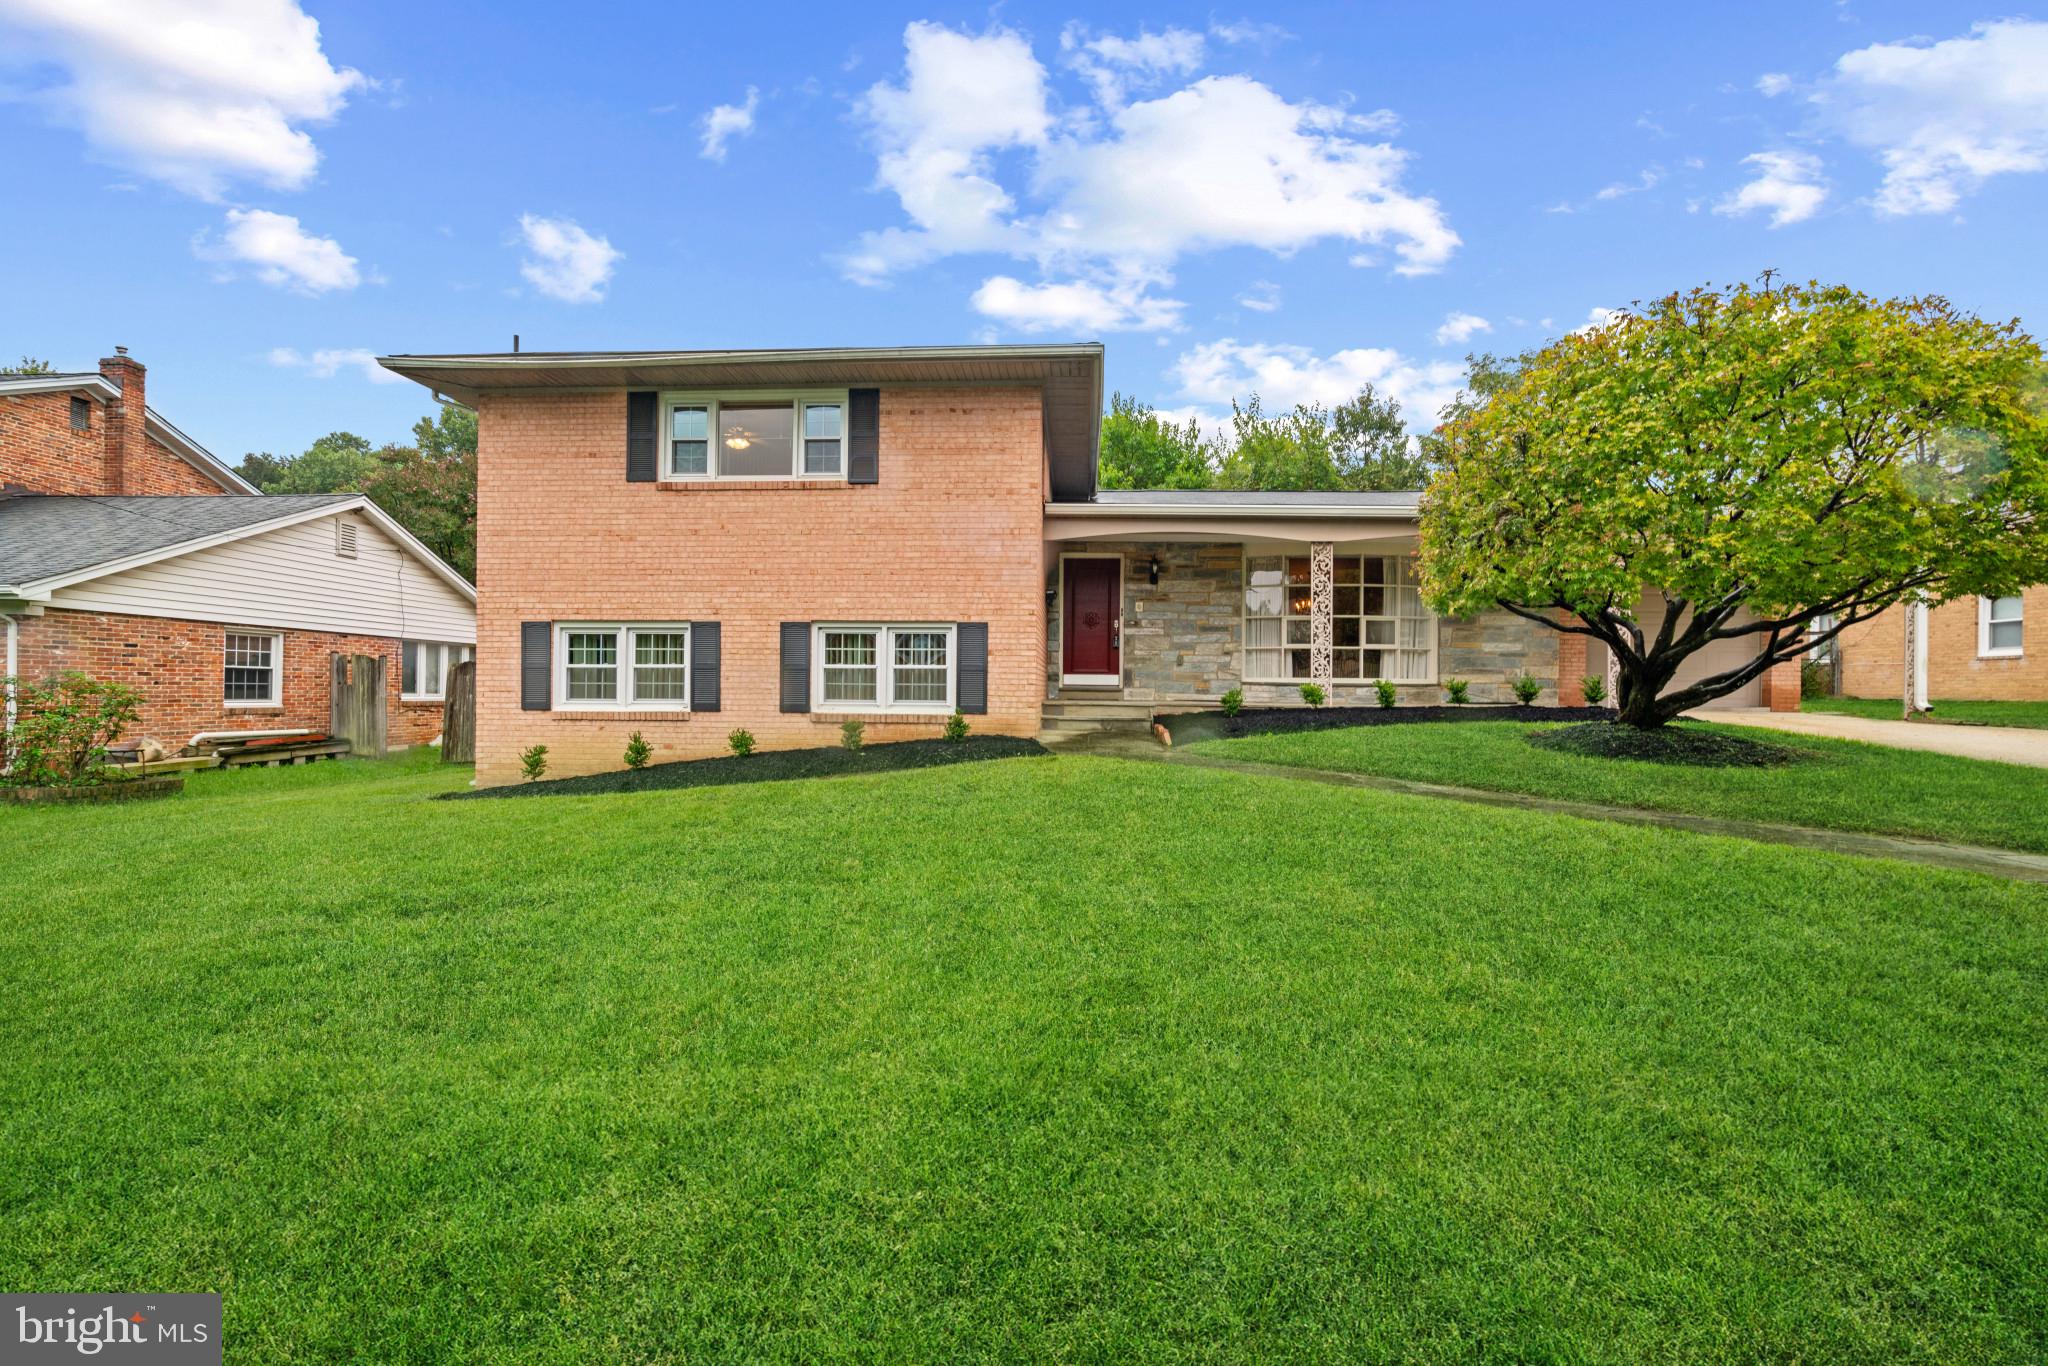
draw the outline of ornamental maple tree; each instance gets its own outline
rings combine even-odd
[[[1421,567],[1425,595],[1439,614],[1462,615],[1497,606],[1550,628],[1604,641],[1619,664],[1618,720],[1654,728],[1902,601],[2010,593],[2048,577],[2048,424],[2031,394],[2042,352],[2017,324],[1984,322],[1937,297],[1879,300],[1843,286],[1775,284],[1766,276],[1758,285],[1675,293],[1534,353],[1486,398],[1452,410],[1437,443],[1443,465],[1422,500]],[[1680,688],[1670,684],[1687,657],[1724,639],[1745,642],[1747,660]],[[1649,633],[1635,615],[1646,588],[1666,603],[1661,628]]]

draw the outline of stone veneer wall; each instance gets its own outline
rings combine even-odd
[[[1233,686],[1242,686],[1247,704],[1299,704],[1298,684],[1242,683],[1242,602],[1243,548],[1238,545],[1108,541],[1060,544],[1061,554],[1121,554],[1123,558],[1123,698],[1136,701],[1214,702]],[[1512,701],[1511,681],[1526,671],[1545,683],[1539,705],[1557,704],[1558,633],[1499,610],[1463,620],[1439,619],[1438,676],[1467,678],[1473,702]],[[1047,615],[1047,697],[1059,693],[1061,612]],[[1334,682],[1332,705],[1371,705],[1377,698],[1370,682]],[[1425,705],[1444,701],[1440,682],[1398,685],[1401,705]],[[1162,565],[1159,584],[1150,584],[1147,565],[1155,553]],[[1058,587],[1058,562],[1049,571],[1047,588]]]

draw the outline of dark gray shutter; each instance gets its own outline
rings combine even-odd
[[[879,444],[879,389],[852,389],[848,396],[848,482],[852,484],[878,484]]]
[[[652,392],[628,392],[627,397],[627,432],[626,479],[630,482],[654,482],[656,478],[656,394]]]
[[[809,622],[783,622],[780,627],[780,677],[781,689],[780,710],[785,713],[807,713],[810,709],[810,648],[811,630]]]
[[[551,710],[551,654],[552,622],[531,621],[521,623],[521,708],[530,711]]]
[[[956,710],[963,714],[985,714],[987,710],[987,691],[988,677],[987,654],[988,629],[986,623],[956,623]]]
[[[690,626],[690,709],[702,712],[717,712],[721,710],[721,631],[719,622],[693,622]]]

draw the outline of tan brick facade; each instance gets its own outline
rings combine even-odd
[[[639,729],[654,747],[656,762],[725,753],[728,732],[745,726],[765,749],[836,744],[840,716],[779,711],[779,624],[784,621],[976,621],[988,623],[988,713],[970,719],[978,733],[1037,734],[1043,685],[1042,507],[1045,485],[1040,393],[1036,388],[883,388],[880,401],[880,480],[873,486],[807,481],[652,484],[625,481],[626,403],[624,391],[483,395],[479,402],[478,783],[515,781],[520,750],[545,742],[556,776],[618,768],[629,732]],[[595,715],[521,710],[518,691],[522,621],[720,621],[722,636],[722,710],[714,714]],[[871,741],[936,735],[940,722],[870,719]]]
[[[1961,599],[1929,609],[1928,618],[1928,689],[1930,700],[2048,700],[2048,633],[2048,585],[2037,585],[2022,592],[2025,654],[2015,657],[1982,657],[1979,652],[1979,606],[1977,598]],[[1847,696],[1903,699],[1905,660],[1905,608],[1894,608],[1840,634],[1841,690]]]
[[[329,725],[330,660],[333,653],[365,654],[385,659],[390,702],[389,741],[394,748],[426,742],[440,732],[442,705],[438,702],[398,702],[399,642],[388,638],[284,629],[284,665],[280,700],[277,706],[229,707],[223,701],[224,634],[231,628],[218,623],[52,609],[36,616],[20,616],[19,667],[24,678],[39,679],[70,671],[127,684],[144,694],[143,714],[128,736],[156,738],[174,750],[198,731],[300,727],[324,732]]]

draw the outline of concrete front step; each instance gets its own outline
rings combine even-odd
[[[1126,733],[1136,735],[1149,735],[1151,731],[1149,717],[1080,717],[1047,715],[1042,719],[1041,734],[1070,734],[1092,732]]]
[[[1102,700],[1062,698],[1048,701],[1042,704],[1042,714],[1047,717],[1059,716],[1080,718],[1149,720],[1153,709],[1151,703],[1106,699]]]

